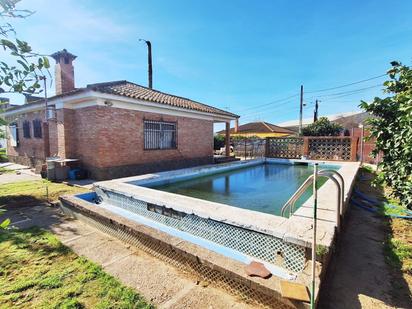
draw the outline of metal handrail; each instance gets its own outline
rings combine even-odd
[[[331,170],[321,170],[316,174],[319,176],[326,177],[333,181],[338,189],[337,202],[337,207],[336,222],[337,228],[339,231],[340,223],[340,219],[344,202],[344,180],[342,176],[337,171]],[[295,205],[296,202],[309,187],[313,183],[314,175],[310,175],[305,181],[297,190],[292,196],[284,205],[281,210],[281,216],[285,216],[284,215],[287,209],[289,209],[289,218],[294,211]],[[336,175],[340,182],[335,178]]]
[[[296,202],[301,196],[309,187],[313,182],[313,175],[310,175],[305,181],[296,191],[291,197],[284,205],[281,210],[281,216],[284,216],[284,214],[287,208],[289,208],[289,214],[290,216],[292,212],[293,214],[292,208]]]
[[[325,173],[332,174],[337,177],[340,181],[341,189],[341,206],[340,213],[342,216],[344,204],[345,186],[345,183],[343,178],[341,174],[334,170],[328,169],[324,169],[326,170],[322,170],[318,173]]]

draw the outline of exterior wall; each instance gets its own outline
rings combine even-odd
[[[31,120],[44,116],[42,112],[29,113],[19,116],[18,126],[20,143],[18,147],[12,147],[8,144],[8,153],[11,160],[25,165],[38,166],[46,159],[45,149],[49,142],[50,152],[48,156],[58,156],[64,158],[77,158],[94,179],[108,179],[160,171],[213,163],[213,121],[142,112],[104,106],[92,106],[79,109],[56,109],[56,120],[49,120],[48,131],[43,126],[42,139],[33,137],[33,128],[31,124],[31,138],[27,139],[23,137],[22,125],[24,120]],[[144,150],[143,119],[177,122],[177,149],[157,150]]]
[[[7,118],[6,120],[10,122],[15,122],[17,123],[19,138],[19,143],[17,147],[12,147],[8,138],[7,141],[7,152],[9,160],[13,162],[34,167],[38,170],[45,159],[45,151],[44,142],[45,130],[42,126],[42,138],[35,138],[33,132],[33,125],[32,121],[36,119],[40,119],[44,122],[44,112],[38,111],[34,112],[27,113],[16,118]],[[25,138],[23,134],[23,121],[27,120],[30,121],[30,128],[31,138]],[[10,133],[7,127],[7,135],[9,136]]]
[[[213,163],[213,122],[204,120],[155,114],[103,106],[93,106],[74,110],[71,132],[73,145],[71,152],[74,157],[80,159],[85,168],[91,172],[91,177],[97,179],[107,179],[177,168]],[[144,150],[143,129],[143,119],[177,122],[177,149],[159,150]]]

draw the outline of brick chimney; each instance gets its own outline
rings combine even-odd
[[[74,73],[73,60],[78,57],[70,53],[65,49],[56,52],[51,55],[56,61],[55,72],[55,81],[56,95],[68,92],[75,89],[74,80]]]

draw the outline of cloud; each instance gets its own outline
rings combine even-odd
[[[57,1],[47,0],[27,0],[19,3],[17,8],[33,10],[36,13],[24,20],[16,20],[16,28],[19,34],[23,35],[32,41],[37,41],[44,45],[63,42],[67,44],[76,43],[89,43],[113,42],[122,40],[126,37],[131,35],[130,31],[131,27],[99,8],[88,8],[79,1],[69,0],[61,0]]]

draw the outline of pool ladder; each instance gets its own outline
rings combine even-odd
[[[340,226],[340,219],[343,211],[345,187],[344,180],[340,173],[334,170],[327,169],[323,170],[319,170],[316,176],[325,177],[331,180],[336,185],[337,189],[337,201],[336,224],[338,230]],[[284,205],[281,210],[281,216],[284,217],[288,209],[289,217],[293,214],[295,210],[295,206],[296,202],[313,183],[314,179],[314,175],[310,175],[305,181],[297,190],[292,196]]]

